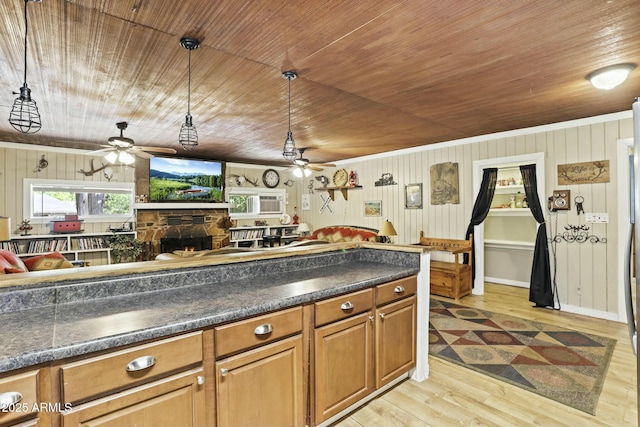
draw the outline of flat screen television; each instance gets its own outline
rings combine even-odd
[[[218,161],[191,159],[156,157],[151,157],[150,162],[150,179],[149,202],[224,202],[224,178],[225,166],[224,162]]]

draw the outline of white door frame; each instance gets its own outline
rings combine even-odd
[[[483,174],[483,169],[494,167],[500,168],[535,163],[539,198],[541,198],[540,202],[545,208],[545,166],[544,162],[545,156],[544,152],[497,158],[479,160],[473,161],[473,183],[474,201],[476,200],[481,186]],[[474,227],[475,267],[475,277],[474,286],[472,292],[475,295],[484,295],[484,223]]]
[[[627,323],[625,298],[624,277],[629,266],[624,265],[625,258],[624,254],[626,250],[627,226],[630,220],[630,189],[628,185],[630,174],[628,159],[629,153],[629,149],[633,147],[634,143],[633,138],[628,138],[624,139],[619,139],[617,145],[617,160],[618,199],[618,241],[617,245],[618,261],[617,271],[618,283],[618,321]]]

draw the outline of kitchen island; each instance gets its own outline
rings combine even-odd
[[[41,424],[70,425],[87,420],[75,417],[89,413],[103,400],[116,398],[125,407],[136,407],[128,393],[162,381],[165,377],[183,385],[176,389],[187,390],[192,407],[202,400],[202,413],[185,414],[196,424],[214,425],[216,412],[218,425],[226,424],[219,403],[225,374],[218,375],[216,367],[234,360],[247,349],[253,352],[294,339],[300,361],[292,362],[298,369],[294,383],[303,392],[292,399],[301,405],[293,412],[295,420],[317,425],[322,416],[314,416],[306,406],[306,396],[315,396],[312,371],[303,366],[315,358],[308,353],[316,347],[313,336],[316,303],[346,296],[365,305],[345,310],[345,319],[372,312],[377,286],[416,276],[417,317],[428,316],[428,252],[411,247],[352,243],[294,250],[265,251],[254,254],[238,254],[184,261],[133,263],[128,265],[77,269],[66,277],[58,274],[28,278],[4,278],[0,283],[0,321],[5,326],[0,349],[0,394],[3,379],[36,372],[36,401],[59,404],[61,411],[40,412],[34,419]],[[185,349],[197,349],[201,356],[163,370],[160,365],[141,368],[142,374],[128,373],[120,383],[87,394],[70,390],[69,382],[83,366],[118,356],[131,357],[148,348],[180,358]],[[223,330],[240,322],[262,321],[261,315],[270,321],[257,325],[271,330],[261,331],[259,342],[240,345],[224,354],[220,352],[234,337],[215,342],[215,336],[226,337]],[[415,370],[423,380],[427,373],[426,346],[418,344],[419,363]],[[418,322],[418,333],[413,340],[426,342],[426,321],[423,328]],[[212,410],[213,401],[218,401],[217,411]],[[181,384],[193,377],[192,383]],[[5,422],[1,413],[0,424]]]

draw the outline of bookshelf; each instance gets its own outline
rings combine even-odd
[[[297,239],[300,236],[297,232],[298,224],[295,225],[256,226],[234,227],[229,229],[230,233],[230,241],[232,246],[237,247],[241,246],[243,242],[248,243],[250,242],[251,247],[260,247],[264,235],[281,235],[281,244],[285,244]]]
[[[84,259],[88,257],[93,262],[97,264],[103,264],[106,258],[106,264],[111,264],[111,252],[108,246],[108,238],[115,234],[125,234],[136,237],[136,231],[128,232],[110,233],[89,233],[30,235],[26,236],[18,235],[13,235],[10,241],[6,241],[0,242],[0,249],[8,250],[23,258],[44,254],[56,251],[61,253],[71,261]]]

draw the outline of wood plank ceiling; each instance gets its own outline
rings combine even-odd
[[[0,117],[0,141],[96,149],[117,133],[116,121],[130,122],[125,134],[138,144],[176,148],[179,156],[278,165],[285,165],[281,152],[287,129],[287,82],[280,73],[295,69],[300,77],[291,83],[291,126],[297,147],[310,147],[304,155],[314,162],[331,161],[491,133],[628,110],[640,90],[640,69],[636,69],[625,84],[611,91],[594,90],[584,77],[594,69],[622,62],[640,63],[640,3],[636,0],[530,0],[508,1],[446,0],[221,0],[47,0],[29,4],[28,83],[42,116],[42,131],[27,136],[14,131],[7,121],[12,102],[24,79],[24,4],[22,0],[0,1]],[[191,152],[183,151],[176,140],[187,110],[187,51],[178,44],[183,35],[199,39],[202,47],[192,52],[191,114],[199,135],[199,146]]]

